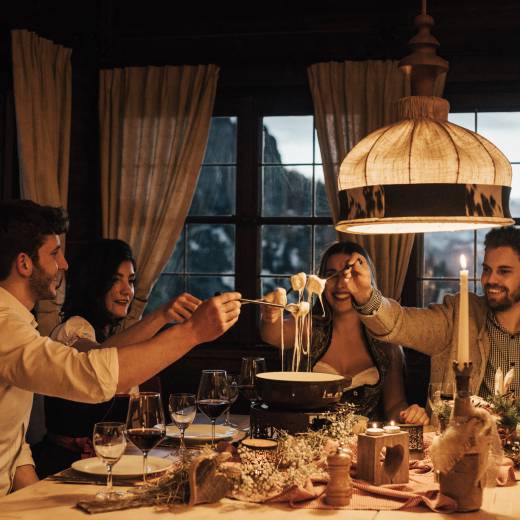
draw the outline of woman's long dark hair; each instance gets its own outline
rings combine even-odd
[[[366,260],[371,272],[373,286],[376,286],[375,273],[375,269],[371,259],[367,252],[363,247],[356,243],[351,241],[339,241],[332,244],[324,251],[321,257],[318,275],[321,278],[325,278],[326,269],[329,258],[336,254],[341,254],[352,255],[353,253],[357,253],[364,257]],[[313,309],[313,318],[319,323],[326,325],[330,323],[332,319],[332,310],[324,295],[323,297],[323,304],[325,311],[325,316],[323,316],[321,305],[318,300],[315,303]]]
[[[91,244],[86,254],[77,260],[67,273],[67,290],[62,312],[64,320],[76,315],[84,318],[95,328],[97,342],[103,342],[110,334],[104,333],[107,324],[112,331],[121,320],[115,318],[108,313],[105,304],[105,295],[111,288],[115,280],[115,275],[120,264],[125,261],[131,261],[135,269],[135,261],[130,246],[123,241],[115,239],[102,239]]]

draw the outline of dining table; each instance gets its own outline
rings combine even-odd
[[[94,520],[163,520],[172,514],[184,520],[205,520],[209,518],[226,520],[246,518],[250,520],[258,519],[281,520],[322,517],[336,520],[439,520],[448,518],[470,520],[520,520],[520,481],[508,486],[485,488],[482,507],[479,511],[464,513],[444,513],[434,512],[423,506],[410,510],[397,510],[389,511],[341,509],[318,509],[294,508],[284,503],[270,504],[259,504],[225,498],[216,503],[192,506],[176,505],[171,510],[155,507],[144,507],[93,514]],[[102,486],[83,483],[65,483],[49,479],[44,479],[35,484],[0,498],[0,520],[86,520],[90,515],[75,507],[78,502],[92,500],[97,491],[101,490]],[[166,458],[172,457],[171,447],[160,447],[151,451],[150,455]],[[232,420],[244,425],[244,418],[232,416]]]

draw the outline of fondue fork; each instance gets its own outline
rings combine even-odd
[[[355,263],[355,262],[350,264],[348,263],[346,264],[343,269],[339,270],[332,274],[328,276],[325,280],[328,281],[333,278],[338,276],[348,270],[354,267]],[[361,263],[359,259],[357,261]]]
[[[241,298],[239,301],[244,304],[249,304],[247,303],[272,306],[280,308],[285,308],[285,306],[281,304],[274,303],[261,300],[257,300]]]

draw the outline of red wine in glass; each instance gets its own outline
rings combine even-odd
[[[141,392],[130,397],[126,422],[126,434],[128,439],[143,452],[143,481],[146,486],[147,482],[146,477],[147,471],[147,460],[148,452],[153,448],[165,437],[166,431],[164,413],[160,395],[159,393],[151,392]]]
[[[200,410],[210,419],[212,427],[212,447],[214,447],[215,439],[215,420],[228,409],[230,405],[230,394],[226,370],[203,370],[202,372],[197,394],[197,404]]]
[[[211,420],[218,418],[221,415],[229,408],[230,404],[230,400],[214,399],[203,399],[198,401],[198,406],[200,410]]]
[[[149,451],[155,447],[165,437],[165,433],[161,430],[154,428],[136,428],[127,430],[127,438],[137,447],[142,451]]]

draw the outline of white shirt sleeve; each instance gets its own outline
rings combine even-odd
[[[108,400],[115,394],[119,375],[118,355],[116,347],[93,349],[86,353],[80,352],[48,337],[41,336],[32,326],[15,315],[8,316],[0,314],[0,381],[5,385],[12,385],[31,392],[83,402],[94,403]]]
[[[80,339],[86,339],[95,342],[97,342],[93,326],[86,320],[79,316],[72,316],[63,323],[59,325],[51,332],[50,337],[54,340],[69,346],[71,346]]]

